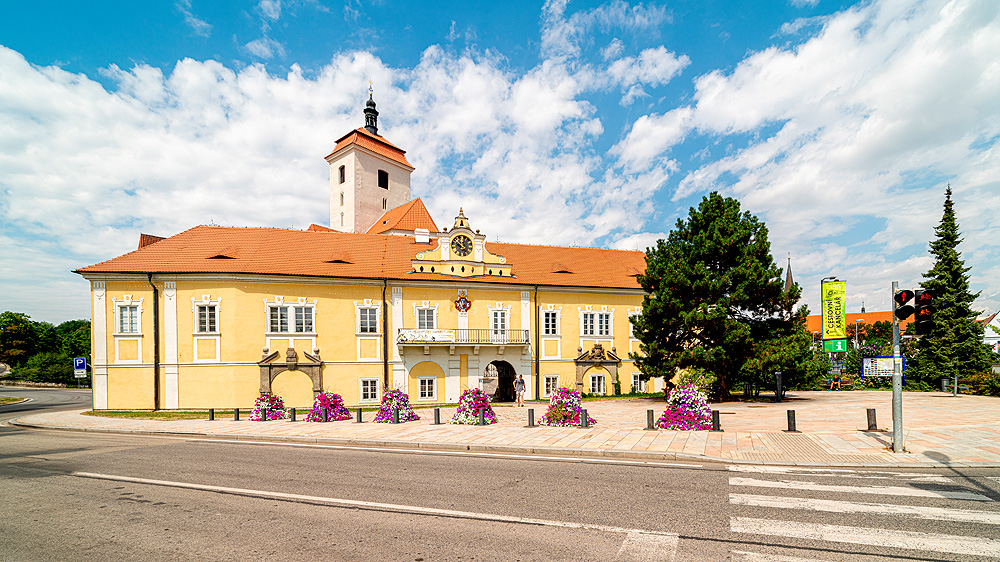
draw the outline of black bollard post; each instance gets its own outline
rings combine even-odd
[[[787,410],[787,418],[788,428],[785,432],[798,432],[796,429],[795,410]]]
[[[654,410],[647,410],[647,425],[646,430],[655,430],[654,419]]]
[[[873,431],[877,430],[876,413],[876,409],[867,409],[868,431]]]
[[[580,420],[580,428],[589,428],[589,418],[586,409],[581,409]]]
[[[478,425],[482,426],[486,425],[485,414],[485,408],[480,408],[478,411]]]
[[[393,411],[393,419],[392,423],[397,424],[401,423],[400,422],[400,417],[399,410],[400,409],[396,408]]]
[[[527,415],[528,413],[528,426],[526,427],[533,427],[535,426],[534,419],[534,410],[533,408],[528,410]]]
[[[325,423],[329,421],[328,416],[328,410],[324,408],[322,411],[322,421]]]
[[[267,420],[268,409],[266,407],[262,407],[261,410],[261,416],[259,421],[263,421],[262,422]]]
[[[356,423],[363,423],[362,413],[363,411],[361,407],[359,407],[358,409],[357,407],[356,418]]]
[[[775,375],[775,402],[780,403],[782,400],[782,371],[777,371]]]
[[[434,412],[434,422],[432,422],[436,425],[440,425],[440,409],[435,407]]]
[[[295,423],[296,419],[296,412],[295,408],[290,408],[289,411],[290,417],[290,421]]]
[[[712,427],[711,431],[718,432],[725,431],[720,428],[720,412],[717,410],[712,410]]]
[[[239,421],[239,408],[234,408],[234,421]]]
[[[209,408],[211,409],[208,410],[209,420],[210,421],[214,421],[215,417],[214,413],[214,409]]]

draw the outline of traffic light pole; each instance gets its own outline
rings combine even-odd
[[[902,429],[903,425],[902,416],[902,361],[898,321],[895,312],[895,296],[898,290],[898,282],[892,281],[891,303],[893,301],[892,330],[893,363],[894,367],[892,382],[892,407],[893,429],[893,452],[898,453],[903,452],[903,446]]]

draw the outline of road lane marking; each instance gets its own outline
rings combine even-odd
[[[975,492],[967,491],[927,490],[918,488],[895,486],[848,486],[820,484],[812,482],[789,480],[772,481],[738,477],[730,477],[729,484],[735,486],[748,486],[815,491],[848,493],[941,498],[991,502],[995,500]]]
[[[312,448],[386,452],[401,453],[399,452],[425,454],[509,458],[527,460],[550,460],[634,465],[655,466],[679,468],[702,468],[702,464],[660,462],[619,459],[607,459],[591,457],[577,457],[549,456],[530,454],[514,454],[471,451],[452,451],[446,450],[356,446],[301,443],[277,442],[223,439],[200,439],[180,437],[169,438],[199,443],[226,443],[246,445],[265,445],[304,448]]]
[[[944,476],[892,471],[868,470],[863,471],[846,469],[771,466],[765,465],[731,465],[727,468],[731,471],[740,472],[774,474],[826,476],[848,478],[873,479],[905,479],[915,482],[923,482],[947,484],[954,484],[954,479]]]
[[[615,562],[674,562],[678,543],[678,535],[653,534],[634,531],[628,533],[615,558]]]
[[[181,482],[130,477],[126,476],[73,471],[67,474],[78,477],[110,481],[152,485],[236,495],[312,503],[341,507],[368,509],[391,512],[510,523],[590,530],[614,533],[634,533],[678,537],[676,533],[665,533],[657,531],[625,528],[604,525],[528,518],[414,506],[295,494]]]
[[[741,533],[855,544],[896,549],[920,550],[989,557],[995,558],[1000,557],[1000,541],[996,540],[976,537],[947,535],[909,531],[857,527],[737,517],[730,517],[730,530],[735,533]]]
[[[868,513],[904,516],[923,519],[965,522],[1000,525],[1000,512],[956,509],[933,507],[853,502],[820,499],[739,494],[730,494],[730,504],[747,506],[792,509],[838,513]]]
[[[731,553],[740,557],[734,558],[734,562],[824,562],[818,559],[780,555],[757,553],[733,550]]]

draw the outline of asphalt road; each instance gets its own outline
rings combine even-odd
[[[815,560],[1000,560],[1000,471],[983,469],[905,470],[781,468],[708,464],[612,462],[495,455],[413,452],[19,429],[0,423],[0,561],[95,560],[399,560],[403,561],[476,560],[722,560],[792,562]],[[63,408],[73,391],[41,391],[36,407]],[[10,419],[10,406],[0,407],[0,420]]]

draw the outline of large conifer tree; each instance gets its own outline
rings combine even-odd
[[[766,226],[749,212],[741,212],[739,201],[712,193],[702,200],[697,208],[691,208],[687,220],[678,220],[675,229],[646,253],[647,269],[637,280],[646,291],[642,314],[634,319],[634,333],[639,340],[641,353],[634,356],[643,378],[673,376],[678,368],[697,367],[710,371],[717,377],[714,396],[726,399],[731,385],[751,370],[771,367],[777,359],[768,349],[771,343],[794,332],[792,309],[799,296],[798,285],[784,291],[781,273],[771,255]],[[755,367],[750,360],[770,356]]]
[[[940,223],[935,229],[936,239],[930,242],[930,252],[935,259],[934,265],[925,275],[921,287],[933,291],[933,301],[935,326],[931,335],[922,337],[918,344],[918,352],[915,363],[919,375],[926,378],[944,376],[951,378],[966,376],[986,370],[990,364],[990,350],[983,340],[984,326],[976,321],[977,312],[972,309],[972,304],[979,294],[970,292],[968,272],[970,268],[966,267],[957,247],[962,241],[951,198],[952,190],[948,185],[943,216]]]

